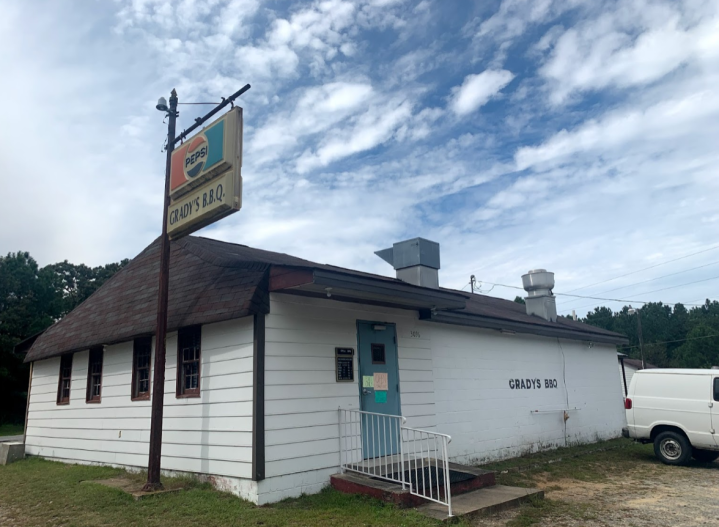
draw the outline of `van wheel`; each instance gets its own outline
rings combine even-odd
[[[693,448],[692,456],[696,461],[709,463],[715,461],[719,456],[719,452],[700,449]]]
[[[692,449],[686,437],[676,432],[670,431],[666,431],[657,435],[654,441],[654,448],[655,454],[663,463],[671,465],[682,465],[687,463],[692,454]]]

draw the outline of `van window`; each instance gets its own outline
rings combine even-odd
[[[714,399],[715,401],[719,401],[719,377],[715,377],[714,380],[713,390],[714,394]]]

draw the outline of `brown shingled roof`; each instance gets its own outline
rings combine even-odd
[[[159,239],[157,239],[79,306],[37,338],[26,355],[25,362],[43,359],[73,351],[83,350],[95,345],[115,343],[154,333],[156,324],[159,263]],[[196,238],[187,237],[171,244],[171,256],[168,325],[170,331],[189,325],[212,323],[269,311],[268,280],[268,265],[260,262],[228,258],[204,249]]]
[[[562,327],[570,330],[583,332],[589,335],[603,335],[611,337],[623,336],[611,331],[577,321],[567,317],[557,316],[557,322],[550,322],[539,317],[527,314],[525,305],[510,300],[474,294],[469,300],[465,308],[457,311],[461,313],[512,321],[550,328]]]
[[[171,243],[170,289],[168,327],[170,331],[189,325],[212,323],[269,311],[268,275],[271,266],[291,267],[326,270],[385,282],[404,283],[397,279],[309,261],[288,255],[200,237],[189,236]],[[77,308],[36,338],[25,358],[26,362],[48,358],[69,352],[87,349],[92,346],[126,341],[141,335],[151,335],[155,332],[159,260],[159,238],[149,246]],[[624,336],[562,317],[556,322],[550,322],[536,316],[527,315],[524,306],[513,301],[481,295],[467,295],[466,307],[452,312],[502,323],[518,323],[528,328],[535,327],[539,335],[551,330],[568,329],[588,336],[599,335],[626,340]]]

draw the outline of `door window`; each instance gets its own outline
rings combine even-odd
[[[714,377],[713,391],[713,395],[714,401],[719,401],[719,377],[715,378]]]
[[[372,364],[386,364],[385,352],[385,348],[384,344],[377,344],[373,343],[371,346],[372,360]]]

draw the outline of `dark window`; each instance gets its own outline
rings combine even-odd
[[[719,377],[715,378],[714,379],[714,387],[713,385],[714,391],[714,399],[715,401],[719,401]]]
[[[132,392],[131,396],[133,400],[145,400],[150,398],[151,349],[151,337],[142,337],[134,340],[133,353],[132,388]]]
[[[87,385],[86,402],[91,403],[99,403],[101,399],[102,376],[103,356],[103,348],[90,348],[88,366],[88,378]]]
[[[384,344],[371,344],[372,364],[385,364],[385,348]]]
[[[178,349],[177,397],[199,397],[200,390],[201,326],[193,326],[193,327],[181,328],[178,332]]]
[[[69,404],[70,398],[71,379],[72,367],[72,354],[61,356],[59,377],[59,381],[57,399],[57,404],[62,405]]]

